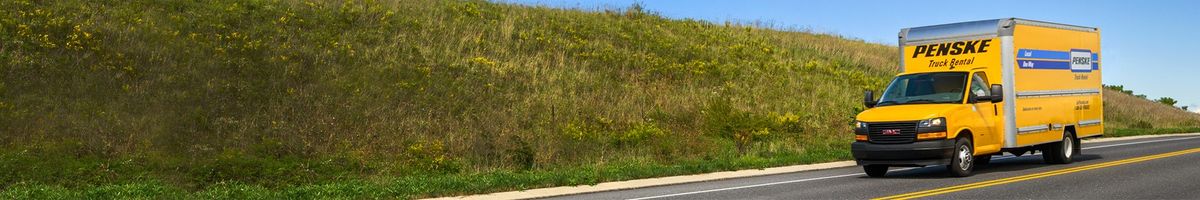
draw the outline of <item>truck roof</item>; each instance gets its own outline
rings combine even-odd
[[[981,37],[992,37],[1012,35],[1012,31],[1013,25],[1019,24],[1078,31],[1093,32],[1099,31],[1098,28],[1057,23],[1023,19],[1017,18],[1004,18],[1000,19],[984,20],[925,26],[908,28],[902,29],[898,34],[900,46],[942,42],[956,39]]]

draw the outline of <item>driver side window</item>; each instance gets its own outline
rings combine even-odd
[[[972,82],[970,87],[970,91],[976,96],[991,96],[988,86],[989,85],[986,81],[986,74],[983,72],[976,72],[972,77]]]

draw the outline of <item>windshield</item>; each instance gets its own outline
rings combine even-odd
[[[878,106],[906,104],[954,103],[958,103],[962,101],[966,84],[967,73],[963,72],[939,72],[935,73],[930,73],[912,74],[899,76],[892,81],[880,98]]]

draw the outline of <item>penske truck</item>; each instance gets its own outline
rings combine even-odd
[[[970,176],[975,166],[988,164],[991,157],[1007,152],[1016,156],[1040,152],[1045,162],[1055,164],[1071,163],[1080,152],[1080,138],[1101,136],[1103,132],[1103,109],[1100,58],[1100,30],[1096,28],[1014,18],[1007,18],[926,26],[902,29],[899,33],[899,72],[876,100],[873,91],[866,91],[864,102],[867,109],[857,115],[854,123],[855,141],[851,146],[853,156],[869,177],[883,177],[890,167],[944,165],[953,176]]]

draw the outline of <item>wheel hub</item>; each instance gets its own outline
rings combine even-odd
[[[970,148],[966,145],[962,145],[961,147],[960,145],[958,156],[960,161],[959,165],[960,169],[964,170],[964,171],[969,169],[973,161],[973,156]]]

